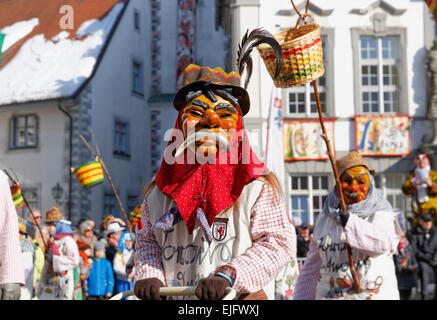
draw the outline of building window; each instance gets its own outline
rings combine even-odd
[[[105,193],[104,196],[104,204],[103,208],[104,212],[104,215],[106,215],[110,214],[114,216],[118,216],[118,211],[117,201],[115,195],[111,193]]]
[[[401,186],[402,186],[407,175],[403,174],[390,173],[388,174],[379,174],[375,176],[375,185],[377,189],[381,191],[384,197],[389,201],[393,208],[395,212],[398,211],[406,212],[407,207],[406,204],[406,198],[402,191]]]
[[[314,225],[317,215],[322,211],[324,202],[329,192],[329,188],[330,188],[328,175],[314,175],[300,176],[292,175],[290,178],[290,209],[293,219],[293,223],[297,225],[304,223]]]
[[[317,104],[312,82],[290,88],[286,90],[286,97],[285,101],[287,101],[285,115],[289,117],[299,118],[314,117],[318,116]],[[327,101],[328,85],[326,80],[329,72],[330,72],[329,65],[329,51],[326,49],[327,45],[327,36],[322,36],[323,60],[325,71],[324,75],[317,80],[317,87],[321,106],[323,114],[326,114],[327,110]]]
[[[26,187],[22,187],[22,192],[24,197],[29,205],[32,209],[33,210],[39,210],[39,199],[38,194],[39,196],[38,190],[39,189],[35,187],[31,188]]]
[[[127,213],[130,214],[137,205],[141,203],[141,198],[135,195],[128,195],[127,204]]]
[[[140,30],[140,15],[138,11],[136,10],[134,10],[134,29],[139,32]]]
[[[113,153],[117,155],[128,156],[130,156],[129,145],[129,123],[125,121],[119,120],[121,119],[116,119],[114,123],[114,146]]]
[[[360,45],[360,68],[359,66],[361,80],[360,85],[361,91],[360,95],[362,100],[361,109],[361,113],[392,114],[396,114],[400,112],[400,98],[399,75],[399,37],[389,36],[376,38],[374,37],[362,36],[359,41]]]
[[[25,115],[15,116],[12,118],[12,122],[11,129],[12,129],[11,136],[11,148],[22,148],[37,147],[38,139],[38,117],[33,114],[31,115]]]
[[[144,86],[143,65],[142,63],[137,61],[133,61],[132,68],[132,91],[136,94],[143,95],[144,93]]]

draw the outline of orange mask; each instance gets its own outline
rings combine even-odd
[[[341,184],[346,204],[350,204],[357,203],[365,199],[370,189],[370,173],[365,167],[361,166],[356,166],[346,170],[341,177]]]
[[[231,142],[235,134],[239,116],[238,110],[228,101],[217,95],[215,95],[216,101],[211,101],[206,95],[202,94],[188,102],[184,108],[181,120],[185,140],[190,134],[191,134],[200,130],[204,130],[223,133],[227,138]],[[206,156],[215,156],[219,149],[218,142],[205,138],[203,140],[199,141],[194,145],[189,146],[189,148],[193,153],[200,152]]]

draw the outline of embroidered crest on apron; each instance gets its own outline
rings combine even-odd
[[[213,223],[212,229],[212,233],[215,240],[217,241],[221,241],[225,239],[226,238],[228,222],[228,218],[216,218]]]

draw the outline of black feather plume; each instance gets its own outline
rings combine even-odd
[[[263,43],[269,44],[274,50],[276,55],[276,62],[275,77],[278,76],[283,63],[282,49],[277,41],[270,32],[266,31],[261,28],[256,28],[249,33],[249,29],[243,37],[237,54],[237,66],[240,74],[240,76],[247,67],[247,73],[245,82],[244,87],[246,89],[248,85],[250,78],[252,74],[253,64],[252,59],[250,55],[254,47],[255,47]]]

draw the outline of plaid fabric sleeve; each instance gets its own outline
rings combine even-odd
[[[148,196],[146,196],[143,203],[143,210],[141,220],[144,229],[139,230],[136,235],[135,258],[135,267],[137,280],[140,280],[148,278],[159,278],[165,285],[165,281],[163,269],[161,249],[155,237],[150,220],[150,211],[148,200]]]
[[[347,243],[353,248],[372,257],[385,253],[394,253],[396,251],[400,236],[396,231],[396,218],[388,212],[378,213],[385,216],[377,223],[371,223],[351,213],[344,230]]]
[[[243,254],[234,258],[227,264],[216,269],[216,272],[221,272],[235,279],[234,288],[237,292],[257,292],[275,278],[277,274],[285,264],[291,261],[296,254],[296,235],[294,227],[288,218],[283,201],[279,201],[275,198],[275,194],[270,185],[265,183],[251,213],[251,228],[252,246],[246,250]]]

